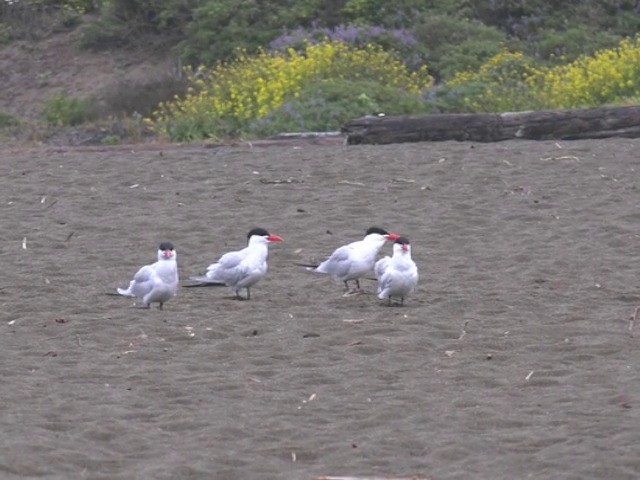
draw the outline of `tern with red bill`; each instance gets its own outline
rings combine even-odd
[[[150,303],[158,303],[161,310],[164,304],[177,293],[178,285],[178,271],[176,258],[177,254],[173,244],[169,242],[164,242],[160,244],[157,254],[157,261],[152,264],[141,267],[134,276],[127,289],[117,288],[118,295],[132,297],[137,297],[142,303],[145,308],[150,308]]]
[[[355,281],[356,289],[349,293],[356,293],[361,292],[360,288],[359,279],[363,277],[373,269],[378,254],[386,241],[394,241],[400,236],[394,233],[390,233],[383,229],[378,227],[371,227],[366,232],[365,236],[362,240],[350,243],[338,248],[324,261],[318,265],[304,265],[311,271],[330,275],[334,279],[344,282],[347,292],[349,292],[349,281]]]
[[[190,278],[195,281],[201,282],[200,285],[191,286],[225,285],[231,288],[237,299],[243,299],[240,294],[240,290],[244,288],[247,292],[246,300],[250,300],[250,288],[266,276],[267,268],[268,247],[270,243],[284,241],[280,236],[272,234],[262,228],[254,228],[247,234],[248,246],[242,250],[229,252],[221,256],[217,262],[207,267],[205,275]]]
[[[416,265],[411,256],[411,246],[408,238],[401,236],[394,241],[393,248],[393,253],[392,257],[387,256],[378,260],[375,264],[374,270],[378,281],[378,298],[383,299],[387,298],[390,306],[393,297],[400,299],[400,305],[402,305],[405,298],[415,290],[418,280],[418,270]]]

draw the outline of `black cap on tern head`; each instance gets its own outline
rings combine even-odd
[[[247,235],[247,239],[251,239],[250,238],[255,235],[268,237],[269,235],[268,231],[263,228],[252,228]]]
[[[162,242],[159,247],[159,251],[160,250],[164,251],[169,250],[173,251],[174,249],[174,245],[170,242]]]
[[[366,235],[374,234],[387,235],[390,233],[379,227],[371,227],[366,231]]]
[[[406,237],[402,236],[398,238],[397,238],[394,243],[410,245],[409,239]]]

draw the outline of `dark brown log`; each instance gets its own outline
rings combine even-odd
[[[640,138],[640,106],[618,106],[581,109],[533,111],[508,113],[454,114],[444,114],[401,116],[363,117],[348,121],[342,128],[342,133],[347,135],[347,144],[382,144],[410,142],[456,140],[461,141],[492,142],[514,139],[560,140],[617,137]]]

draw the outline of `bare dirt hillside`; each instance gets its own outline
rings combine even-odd
[[[8,113],[22,119],[36,119],[41,114],[44,103],[54,94],[63,93],[75,97],[88,97],[104,99],[108,92],[121,85],[138,85],[153,82],[174,73],[174,60],[166,54],[140,47],[99,52],[83,50],[78,47],[79,29],[70,31],[55,33],[39,41],[21,41],[13,42],[0,50],[0,112]]]

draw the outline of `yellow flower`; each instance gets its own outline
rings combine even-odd
[[[220,64],[210,69],[202,67],[186,69],[191,85],[183,97],[159,106],[149,119],[158,131],[170,129],[169,124],[215,123],[215,119],[224,119],[238,124],[266,116],[289,99],[296,98],[307,84],[314,81],[331,78],[374,78],[381,83],[418,93],[431,86],[433,80],[428,74],[425,66],[414,72],[409,72],[407,66],[389,53],[374,45],[367,45],[362,48],[352,47],[342,42],[326,40],[317,44],[307,44],[301,53],[289,48],[286,52],[269,53],[262,50],[252,56],[243,51],[231,62]],[[207,126],[198,124],[198,128],[205,132]],[[193,111],[197,112],[198,120],[194,119]]]

